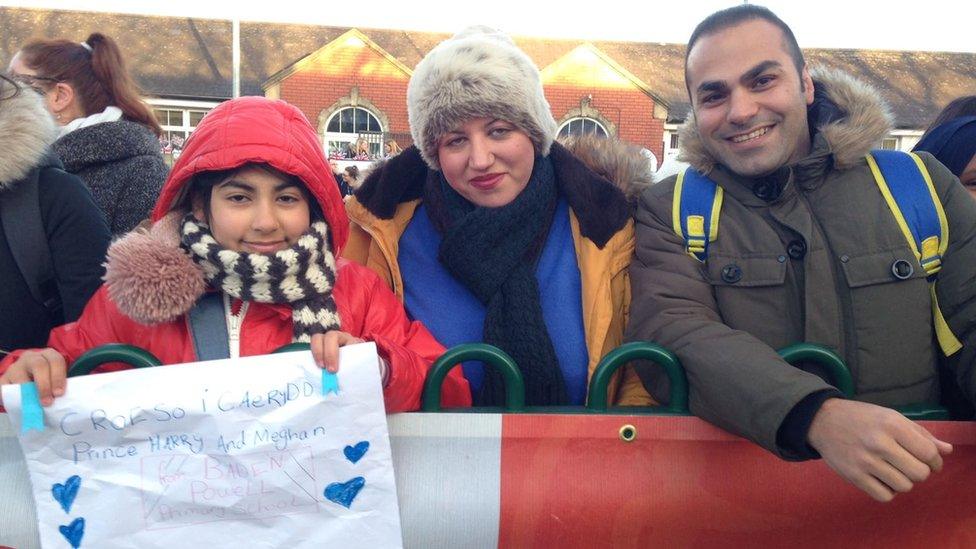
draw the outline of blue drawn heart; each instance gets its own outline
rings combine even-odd
[[[68,526],[62,525],[59,526],[59,531],[72,547],[74,549],[78,549],[80,546],[82,538],[84,534],[85,522],[84,518],[75,518]]]
[[[350,509],[352,503],[365,484],[365,479],[362,477],[356,477],[344,483],[333,483],[328,485],[324,491],[324,496],[329,500]]]
[[[355,464],[365,455],[368,450],[370,445],[368,441],[362,441],[353,446],[346,445],[343,451],[346,458],[351,462]]]
[[[78,475],[73,475],[67,479],[64,484],[56,483],[52,486],[52,495],[66,513],[70,513],[70,509],[76,497],[80,487],[81,479]]]

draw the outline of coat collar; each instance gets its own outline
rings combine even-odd
[[[848,169],[858,162],[889,133],[892,127],[892,118],[887,106],[876,90],[841,71],[820,69],[812,71],[815,93],[814,103],[808,108],[808,119],[814,135],[812,154],[797,165],[808,171],[831,165],[838,169]],[[709,174],[719,163],[705,147],[698,132],[696,121],[692,115],[680,129],[681,154],[678,159],[688,163],[700,172]]]
[[[57,135],[54,121],[35,92],[26,88],[21,89],[15,94],[12,84],[0,79],[0,119],[0,190],[8,189],[26,176],[32,169],[41,164],[47,150]]]
[[[560,193],[579,219],[581,235],[591,240],[602,248],[613,235],[624,227],[631,218],[630,206],[624,194],[618,186],[596,173],[614,173],[609,170],[592,169],[559,143],[553,143],[549,157],[553,164]],[[429,178],[437,177],[437,172],[429,169],[415,146],[411,146],[398,155],[376,166],[355,194],[356,201],[370,214],[382,220],[391,220],[400,204],[422,198],[424,186]]]

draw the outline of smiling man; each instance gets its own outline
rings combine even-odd
[[[822,457],[840,475],[878,500],[887,501],[939,470],[951,447],[890,408],[941,400],[939,368],[945,366],[951,384],[971,401],[976,393],[976,286],[971,281],[976,265],[976,204],[952,174],[926,153],[918,156],[947,219],[942,237],[951,236],[938,275],[924,269],[883,194],[865,157],[890,131],[890,118],[876,92],[841,73],[810,74],[790,28],[766,8],[744,4],[709,16],[693,31],[686,54],[686,83],[694,115],[681,132],[682,157],[693,169],[645,191],[637,217],[637,249],[631,272],[633,292],[628,339],[656,341],[674,351],[687,369],[692,412],[789,460]],[[844,399],[814,364],[789,365],[775,351],[799,341],[827,346],[842,356],[853,376],[856,399]],[[659,369],[648,366],[640,373],[648,389],[663,401],[668,385]],[[935,315],[928,276],[932,275],[941,312]],[[904,156],[917,174],[927,198],[923,176],[910,157]]]

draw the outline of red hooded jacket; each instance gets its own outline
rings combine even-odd
[[[151,215],[152,229],[129,234],[110,249],[106,283],[92,297],[78,321],[52,330],[48,345],[64,355],[69,364],[87,350],[108,343],[124,343],[144,348],[166,364],[197,361],[185,314],[200,295],[202,277],[191,261],[178,247],[177,221],[184,214],[188,184],[196,173],[230,169],[249,163],[264,163],[301,179],[320,206],[330,230],[336,258],[340,255],[348,236],[348,222],[342,200],[313,128],[298,109],[284,102],[249,96],[224,103],[205,116],[174,166]],[[423,383],[430,365],[445,350],[421,324],[408,319],[398,299],[371,270],[338,258],[336,283],[333,292],[343,331],[375,343],[390,365],[390,376],[384,394],[387,413],[418,410]],[[289,305],[251,303],[240,329],[240,356],[266,354],[292,341],[292,313]],[[441,392],[444,407],[471,406],[469,387],[459,368],[455,368],[446,378]],[[0,374],[22,354],[16,351],[0,362]],[[98,371],[118,370],[123,365],[107,365]]]

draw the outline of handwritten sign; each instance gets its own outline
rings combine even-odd
[[[375,345],[369,343],[340,349],[341,369],[335,380],[339,391],[324,391],[322,371],[315,366],[309,351],[180,365],[71,378],[65,395],[43,411],[43,420],[32,430],[22,411],[31,409],[32,394],[22,386],[3,386],[3,401],[18,431],[33,486],[42,547],[172,547],[177,546],[320,547],[330,542],[345,547],[397,547],[401,545],[399,514]]]

